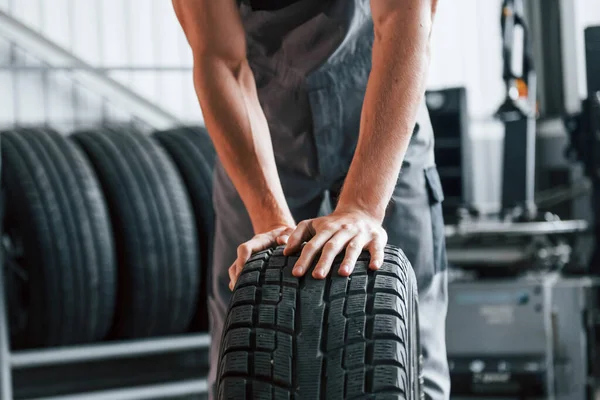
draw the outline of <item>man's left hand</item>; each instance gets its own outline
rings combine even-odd
[[[380,221],[361,210],[348,210],[340,211],[336,210],[330,215],[307,220],[300,222],[289,238],[284,251],[284,255],[290,255],[302,250],[301,254],[292,271],[293,275],[298,277],[303,276],[311,266],[315,258],[320,254],[318,261],[313,271],[312,276],[317,279],[322,279],[329,273],[335,257],[345,250],[345,255],[338,272],[341,276],[349,276],[352,272],[356,262],[363,249],[367,249],[371,256],[369,267],[374,270],[379,268],[383,262],[384,248],[387,242],[387,234],[381,225]]]

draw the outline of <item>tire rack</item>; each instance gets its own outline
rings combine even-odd
[[[8,315],[4,282],[4,253],[0,245],[0,400],[12,400],[14,391],[12,375],[13,371],[37,367],[51,367],[85,362],[121,360],[136,357],[207,351],[210,341],[208,334],[204,333],[162,338],[103,343],[52,349],[43,349],[12,352],[9,336]],[[120,107],[131,112],[132,116],[131,123],[138,122],[153,129],[181,124],[176,117],[138,95],[129,89],[108,77],[104,71],[84,62],[73,54],[22,23],[5,12],[0,11],[0,34],[11,43],[11,46],[25,51],[44,62],[37,70],[48,72],[55,71],[69,71],[74,79],[74,83],[80,83],[102,98],[116,100]],[[197,379],[183,380],[175,382],[159,382],[150,385],[130,387],[40,398],[36,400],[78,400],[82,399],[99,400],[138,400],[164,398],[203,394],[207,394],[207,382],[204,376]],[[25,66],[8,64],[0,66],[10,72],[24,70]],[[4,213],[2,197],[0,195],[0,224],[3,219]],[[165,71],[190,71],[186,68],[164,68]],[[132,66],[123,70],[138,70]],[[154,67],[147,70],[162,70]]]
[[[9,325],[7,297],[5,290],[5,271],[4,248],[0,244],[0,400],[13,400],[13,386],[12,371],[38,367],[53,367],[71,364],[99,361],[112,361],[145,356],[156,356],[196,351],[200,352],[207,351],[210,344],[210,336],[206,333],[197,333],[168,337],[100,343],[67,347],[38,349],[12,352],[9,335]],[[161,399],[204,394],[208,393],[206,377],[200,376],[196,379],[162,382],[131,387],[123,386],[112,389],[45,397],[33,397],[37,400],[133,400]],[[5,208],[3,188],[0,188],[0,226],[3,226]],[[0,176],[2,171],[2,161],[0,153]],[[66,377],[65,384],[70,383]]]
[[[4,304],[3,273],[0,273],[0,395],[2,400],[12,400],[12,370],[46,366],[55,366],[79,362],[109,360],[113,360],[138,356],[145,356],[206,349],[210,343],[208,334],[196,334],[170,338],[164,338],[82,346],[56,349],[31,350],[11,353],[7,330],[6,305]],[[163,383],[132,388],[125,388],[52,397],[37,398],[40,400],[63,400],[86,399],[94,400],[105,399],[118,400],[141,399],[154,399],[207,393],[207,379],[200,379],[171,383]]]
[[[127,341],[112,343],[103,343],[52,349],[29,350],[16,352],[11,352],[10,346],[4,278],[4,258],[3,249],[0,245],[0,400],[13,400],[13,393],[12,370],[25,369],[34,367],[55,366],[84,362],[108,360],[115,360],[140,356],[159,355],[172,353],[196,351],[206,351],[210,343],[210,336],[205,333],[184,335],[173,337]],[[162,399],[171,397],[203,394],[207,393],[207,381],[203,376],[196,379],[174,382],[166,382],[143,386],[130,387],[66,395],[39,398],[35,400],[131,400]],[[3,202],[0,206],[1,214],[1,222],[4,216]]]

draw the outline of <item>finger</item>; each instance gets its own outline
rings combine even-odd
[[[288,256],[298,251],[302,248],[303,243],[311,238],[310,227],[310,220],[306,220],[300,222],[291,234],[288,239],[287,244],[284,250],[284,255]]]
[[[368,242],[367,248],[370,254],[371,260],[369,264],[369,269],[376,270],[380,268],[383,262],[384,254],[384,248],[387,240],[384,241],[384,237],[380,236],[376,236],[369,244]]]
[[[319,260],[313,272],[313,277],[317,279],[322,279],[329,273],[335,257],[344,249],[355,234],[355,232],[348,229],[342,229],[333,235],[329,241],[323,246],[323,250],[319,258]],[[340,269],[339,273],[343,275],[347,275]]]
[[[236,274],[236,265],[234,261],[234,264],[233,264],[229,267],[228,272],[230,280],[229,287],[230,290],[233,290],[235,285],[234,283],[236,280],[237,279]]]
[[[367,241],[363,235],[357,235],[349,241],[346,250],[345,255],[340,267],[340,273],[341,275],[343,270],[343,276],[349,276],[354,269],[357,260],[365,246]]]
[[[270,232],[256,235],[251,239],[237,247],[237,251],[238,261],[242,261],[242,265],[255,253],[260,251],[265,250],[272,246],[275,242],[276,238],[278,234],[277,231],[272,231]]]
[[[235,283],[244,266],[248,260],[254,253],[267,249],[274,244],[274,231],[267,233],[257,235],[250,240],[237,247],[237,258],[234,263],[235,269],[235,276],[233,280],[233,286]]]
[[[293,275],[298,277],[303,275],[310,267],[316,255],[320,252],[327,241],[330,240],[334,233],[333,231],[325,230],[316,235],[303,246],[301,254],[292,271]]]
[[[278,245],[282,245],[287,244],[289,238],[292,233],[293,233],[294,229],[295,228],[286,228],[283,232],[279,233],[279,235],[276,240],[276,241]]]
[[[261,246],[257,246],[255,238],[254,238],[249,241],[242,244],[237,248],[237,257],[233,265],[234,269],[234,277],[232,281],[234,286],[236,284],[237,278],[241,272],[245,264],[251,256],[253,252],[258,251],[254,249]]]

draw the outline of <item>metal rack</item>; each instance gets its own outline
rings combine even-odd
[[[130,71],[180,71],[189,73],[189,67],[139,67],[125,66],[113,68],[102,68],[92,65],[0,9],[0,36],[11,42],[11,50],[20,49],[40,61],[38,65],[20,65],[12,60],[7,64],[0,63],[0,70],[11,73],[29,71],[40,71],[47,86],[49,72],[65,72],[73,82],[73,109],[77,102],[75,88],[85,88],[102,99],[103,118],[99,122],[105,122],[105,109],[115,105],[121,113],[127,113],[129,121],[147,131],[166,128],[182,124],[180,118],[109,76],[108,72],[117,70]],[[73,365],[83,368],[90,363],[111,362],[153,356],[157,357],[171,355],[206,352],[211,341],[207,333],[190,334],[173,337],[93,344],[63,348],[20,351],[12,352],[9,335],[7,303],[5,293],[4,256],[0,245],[0,400],[12,400],[15,391],[13,374],[17,371]],[[155,382],[135,386],[115,385],[106,388],[74,394],[33,398],[49,400],[100,399],[115,400],[168,398],[203,394],[207,393],[207,381],[202,375],[195,378]],[[0,199],[0,218],[5,215]],[[46,118],[43,124],[50,126],[55,125]],[[13,125],[19,125],[23,122],[15,120]],[[43,87],[44,94],[48,91],[48,87]],[[46,97],[44,104],[49,103]],[[73,127],[79,126],[74,122]]]
[[[7,329],[8,324],[4,292],[4,272],[0,269],[0,395],[2,400],[9,400],[13,399],[12,371],[19,369],[106,360],[114,361],[125,358],[207,349],[210,343],[210,337],[205,333],[177,337],[150,339],[104,344],[93,344],[85,346],[54,349],[31,350],[16,352],[11,352]],[[154,399],[207,393],[207,383],[205,377],[196,379],[172,383],[165,383],[129,388],[122,388],[62,396],[39,398],[37,400],[100,399],[122,400],[131,399]]]

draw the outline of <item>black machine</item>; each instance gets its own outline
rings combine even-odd
[[[465,206],[468,188],[466,169],[468,152],[468,129],[467,96],[465,87],[457,87],[438,90],[430,90],[426,92],[425,97],[431,121],[435,134],[435,158],[439,175],[443,186],[445,199],[443,203],[444,218],[446,222],[452,223],[456,222],[461,208]]]
[[[523,0],[504,0],[501,17],[501,25],[503,41],[503,78],[506,84],[506,96],[505,100],[495,115],[504,122],[505,127],[502,198],[503,213],[516,213],[518,217],[529,220],[534,218],[536,214],[536,207],[534,198],[535,166],[535,138],[537,109],[536,104],[536,88],[537,80],[530,49],[529,34],[523,13]]]
[[[572,240],[580,233],[587,229],[588,221],[561,221],[558,216],[545,212],[535,200],[535,144],[537,108],[536,101],[536,76],[530,51],[529,34],[523,14],[523,0],[504,0],[501,15],[504,66],[503,77],[506,84],[506,98],[494,115],[504,123],[505,130],[502,178],[502,207],[499,215],[480,215],[475,211],[467,209],[460,212],[458,222],[447,229],[449,261],[464,268],[478,269],[481,273],[493,274],[520,271],[525,266],[540,269],[562,269],[570,266],[570,255]],[[493,273],[490,266],[499,267]]]
[[[596,243],[590,265],[590,271],[596,274],[600,273],[600,26],[587,28],[585,34],[587,85],[588,98],[582,102],[582,112],[576,115],[568,116],[565,120],[565,124],[570,135],[570,145],[567,151],[567,155],[571,160],[582,163],[586,174],[592,185],[592,200],[594,220],[594,232]]]
[[[482,216],[467,211],[456,224],[447,226],[448,259],[451,265],[447,327],[447,347],[452,383],[452,399],[461,400],[495,399],[500,400],[550,399],[557,400],[589,400],[600,398],[600,287],[600,99],[600,27],[588,28],[585,33],[588,82],[588,98],[583,102],[582,113],[565,118],[570,138],[569,157],[583,164],[592,189],[591,199],[594,216],[593,221],[575,220],[562,221],[555,215],[545,213],[541,204],[534,201],[535,149],[535,74],[527,46],[528,34],[523,15],[522,0],[504,0],[501,19],[504,47],[504,75],[508,95],[496,114],[505,124],[505,144],[502,212],[495,216]],[[583,236],[592,234],[595,239],[593,258],[583,268],[573,257],[575,243]],[[521,65],[520,71],[514,71],[514,65]],[[522,49],[521,55],[515,53],[516,47]]]
[[[458,281],[450,285],[447,336],[447,344],[452,383],[452,399],[469,400],[495,399],[512,400],[552,399],[559,400],[592,400],[597,398],[600,360],[597,347],[599,332],[598,304],[600,292],[600,280],[589,277],[568,278],[555,273],[549,273],[511,279],[500,279],[481,281]]]

